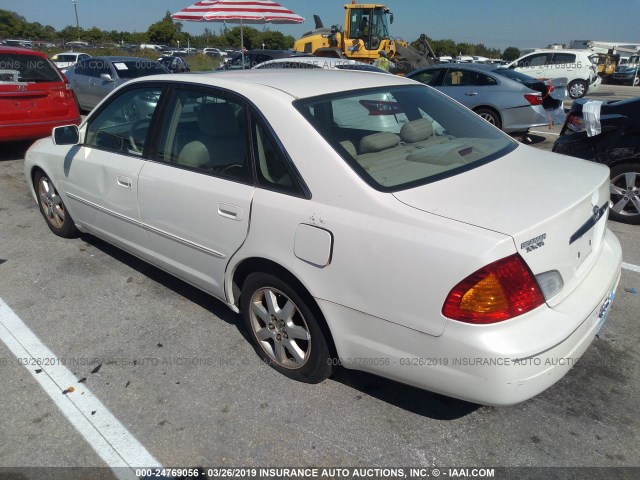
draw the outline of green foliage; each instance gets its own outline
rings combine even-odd
[[[437,56],[448,56],[455,57],[459,55],[470,55],[483,56],[489,58],[501,58],[502,54],[500,50],[487,47],[483,44],[457,43],[451,39],[434,40],[428,37],[427,38],[432,49]],[[417,39],[410,44],[415,48],[418,49],[420,41],[421,40]]]
[[[520,57],[520,51],[518,48],[514,47],[509,47],[504,50],[502,59],[509,61],[515,60]]]

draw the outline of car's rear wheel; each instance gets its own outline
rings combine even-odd
[[[38,170],[34,176],[34,186],[38,199],[39,208],[50,230],[55,234],[64,238],[72,238],[77,236],[78,232],[74,222],[51,180],[45,173]]]
[[[575,80],[570,82],[568,86],[568,92],[569,96],[573,99],[581,98],[587,93],[588,87],[586,82],[582,80]]]
[[[279,372],[295,380],[310,383],[318,383],[327,378],[332,372],[332,360],[328,345],[319,322],[320,312],[316,313],[306,295],[298,293],[297,289],[286,282],[270,274],[258,272],[250,274],[243,284],[241,296],[241,307],[242,317],[252,339],[256,351],[263,361]]]
[[[617,165],[611,168],[611,181],[610,188],[612,205],[610,213],[610,219],[618,222],[632,224],[636,225],[640,224],[640,163],[630,163]]]
[[[487,108],[478,108],[473,111],[487,121],[498,128],[502,127],[500,118],[498,113],[494,110]]]

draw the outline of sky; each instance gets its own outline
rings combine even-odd
[[[567,43],[576,39],[640,44],[640,0],[538,0],[534,1],[516,0],[388,0],[384,3],[394,14],[394,23],[390,27],[391,35],[413,42],[422,32],[434,39],[452,39],[457,42],[483,43],[488,47],[502,50],[510,46],[521,48],[543,47],[556,43]],[[135,31],[146,31],[149,25],[162,19],[167,10],[174,13],[197,0],[76,0],[80,27],[87,29],[95,26],[102,30]],[[27,21],[50,25],[59,30],[68,25],[75,25],[75,14],[72,0],[0,0],[0,9],[13,11],[25,17]],[[297,37],[314,28],[313,14],[319,14],[325,26],[344,23],[344,6],[349,0],[277,0],[283,5],[305,18],[305,23],[298,25],[272,25],[267,28]],[[205,26],[217,33],[222,28],[220,23],[184,22],[183,30],[194,35],[203,34]]]

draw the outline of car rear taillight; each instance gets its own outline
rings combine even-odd
[[[545,300],[533,274],[520,255],[515,254],[489,264],[470,275],[455,286],[448,295],[442,310],[443,315],[449,318],[467,323],[480,324],[490,324],[510,319],[532,310],[543,304]]]
[[[543,104],[543,99],[541,95],[537,94],[525,94],[524,96],[527,101],[532,105],[534,106]]]
[[[571,113],[567,116],[566,123],[567,127],[573,131],[579,133],[585,131],[586,129],[583,118]]]

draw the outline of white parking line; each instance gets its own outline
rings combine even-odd
[[[623,262],[622,263],[622,268],[628,270],[640,273],[640,266]]]
[[[22,359],[27,369],[69,421],[73,425],[100,457],[114,472],[119,479],[138,479],[132,469],[136,467],[155,468],[163,467],[107,409],[64,365],[59,365],[59,360],[37,337],[0,297],[0,338],[18,359]],[[38,365],[46,358],[48,365]]]
[[[529,133],[540,134],[546,135],[550,135],[559,136],[559,133],[550,132],[546,131],[547,132],[531,130],[530,129]]]

